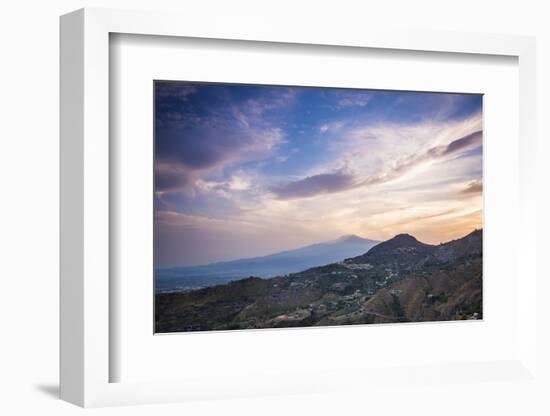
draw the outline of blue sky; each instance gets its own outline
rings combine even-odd
[[[197,264],[260,255],[353,234],[375,239],[387,239],[400,232],[408,232],[427,242],[439,242],[458,237],[481,225],[482,155],[482,96],[478,95],[245,85],[155,82],[155,207],[157,266],[164,267]]]

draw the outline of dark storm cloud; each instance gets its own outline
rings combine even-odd
[[[309,197],[321,194],[333,193],[338,192],[352,188],[355,184],[355,177],[348,173],[340,172],[328,173],[311,176],[285,184],[272,187],[271,191],[276,195],[278,199],[291,199]]]

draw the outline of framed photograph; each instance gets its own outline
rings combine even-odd
[[[190,82],[157,80],[154,84],[155,114],[155,333],[277,328],[482,319],[482,94],[468,94],[391,91],[356,89]]]
[[[537,384],[536,289],[534,204],[534,39],[502,35],[368,31],[330,32],[245,24],[237,35],[230,22],[209,27],[197,21],[182,26],[180,17],[170,14],[86,9],[61,17],[61,397],[82,407],[269,395],[395,389],[404,391],[420,384],[428,390],[458,381],[482,389],[487,383]]]

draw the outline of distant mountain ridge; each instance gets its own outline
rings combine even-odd
[[[156,332],[165,332],[308,326],[361,324],[395,322],[412,322],[466,319],[482,319],[482,263],[483,247],[482,230],[476,230],[462,238],[438,245],[424,244],[409,234],[401,234],[375,246],[366,253],[324,266],[314,267],[297,273],[266,279],[252,277],[220,285],[183,293],[157,293],[156,298]]]
[[[251,276],[266,278],[293,273],[336,262],[365,253],[380,241],[367,239],[354,235],[347,235],[334,240],[310,245],[292,250],[288,250],[264,256],[209,264],[200,266],[171,268],[157,270],[155,286],[158,291],[187,290],[221,284]]]

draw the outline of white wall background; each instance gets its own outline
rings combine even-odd
[[[367,26],[374,22],[432,29],[534,35],[538,37],[538,108],[540,197],[539,216],[539,254],[541,266],[547,249],[548,221],[543,214],[550,212],[548,193],[550,179],[548,162],[550,130],[546,119],[550,113],[550,16],[546,1],[466,0],[457,1],[427,0],[345,1],[250,1],[90,0],[86,2],[63,0],[12,0],[3,2],[0,14],[0,86],[0,181],[1,186],[0,223],[0,309],[2,337],[0,344],[0,412],[9,415],[41,413],[65,415],[79,413],[81,409],[57,400],[58,362],[58,16],[83,6],[184,11],[190,19],[205,18],[213,13],[228,16],[245,13],[252,19],[273,19],[284,25],[287,20],[302,22],[306,31],[308,23],[333,28],[342,25]],[[340,392],[330,395],[260,398],[252,400],[238,400],[92,410],[102,415],[147,414],[151,413],[206,415],[231,414],[294,415],[359,413],[464,415],[469,414],[550,414],[550,404],[534,399],[543,392],[500,383],[482,388],[467,385],[435,386],[428,392],[414,388],[407,394],[395,397],[390,388],[382,397],[372,397],[366,392],[361,397]],[[550,350],[550,333],[541,332],[546,352]],[[550,283],[545,282],[537,290],[550,293]],[[540,304],[540,311],[548,317],[548,306]],[[543,364],[548,366],[548,359],[542,355]]]

